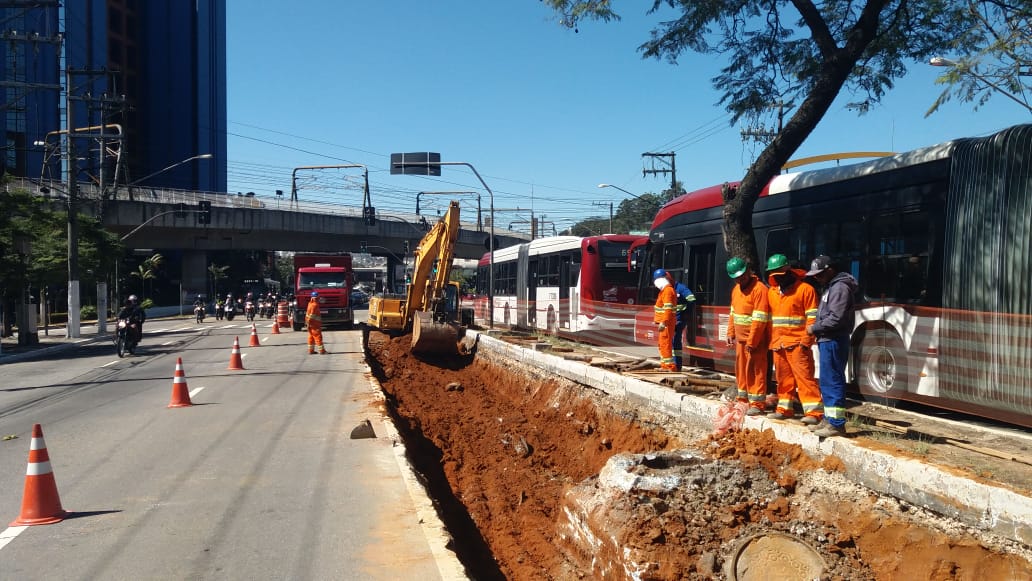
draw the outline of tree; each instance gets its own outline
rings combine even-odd
[[[968,0],[827,0],[816,5],[812,0],[653,0],[648,14],[655,14],[666,6],[680,13],[657,24],[649,40],[638,48],[645,58],[665,59],[673,64],[686,51],[727,56],[727,63],[712,81],[735,124],[742,116],[765,116],[774,103],[800,104],[748,169],[740,184],[725,188],[723,215],[725,248],[730,256],[743,256],[754,268],[760,264],[752,227],[752,211],[760,193],[816,127],[842,90],[863,94],[863,99],[850,105],[861,114],[893,87],[893,81],[905,75],[907,61],[924,62],[946,48],[964,52],[982,43],[983,34],[974,27]],[[545,0],[561,16],[560,24],[573,28],[583,19],[607,22],[620,19],[608,0]]]
[[[207,270],[211,274],[213,283],[213,290],[212,294],[213,298],[218,298],[219,294],[218,289],[218,285],[219,281],[228,278],[226,273],[231,266],[227,265],[220,266],[213,263],[209,265]]]
[[[956,58],[952,64],[949,60],[941,61],[949,66],[936,83],[946,86],[926,114],[930,115],[955,94],[961,102],[974,102],[976,110],[987,102],[990,97],[1000,92],[1032,111],[1028,96],[1032,91],[1032,4],[1010,4],[994,1],[977,1],[971,3],[969,8],[986,43],[979,51]]]
[[[157,272],[164,260],[164,258],[160,253],[156,253],[145,260],[138,266],[136,271],[131,271],[131,276],[140,278],[141,282],[141,295],[146,295],[146,290],[145,281],[157,278]]]

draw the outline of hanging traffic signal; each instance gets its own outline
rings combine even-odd
[[[200,224],[211,224],[211,201],[200,201],[198,204],[198,212],[197,222]]]
[[[376,220],[375,207],[365,206],[363,209],[363,216],[366,226],[375,226]]]
[[[404,254],[408,254],[410,250],[410,244],[408,240],[404,240],[403,243],[403,250]]]

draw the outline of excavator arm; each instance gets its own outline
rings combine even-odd
[[[451,272],[459,230],[459,203],[452,200],[446,213],[421,240],[415,250],[413,271],[410,284],[407,289],[406,298],[406,320],[412,322],[415,312],[435,313],[444,296]]]

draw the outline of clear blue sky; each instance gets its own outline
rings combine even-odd
[[[474,175],[464,167],[445,168],[440,178],[389,175],[389,155],[393,152],[435,151],[443,160],[472,163],[494,193],[498,226],[527,220],[530,208],[560,229],[586,216],[608,216],[608,202],[618,203],[628,196],[613,188],[597,189],[598,183],[611,183],[635,193],[658,192],[669,185],[669,176],[642,176],[643,152],[676,152],[677,179],[689,190],[740,178],[760,146],[741,141],[741,126],[732,126],[710,82],[721,64],[712,58],[686,53],[676,65],[641,57],[637,50],[658,17],[645,15],[643,3],[617,5],[624,20],[612,23],[584,23],[577,32],[559,26],[551,9],[536,0],[458,0],[379,2],[229,0],[227,7],[228,148],[229,190],[271,194],[279,188],[289,194],[292,169],[301,166],[357,163],[368,166],[373,203],[381,212],[414,211],[417,191],[479,190],[486,213],[489,198]],[[844,94],[795,157],[842,151],[905,151],[959,137],[983,135],[1013,124],[1032,122],[1030,112],[999,95],[977,112],[968,104],[949,103],[929,119],[923,115],[941,89],[932,82],[942,69],[917,63],[878,108],[861,117],[843,107],[852,97]],[[299,172],[302,199],[331,199],[360,205],[360,171]],[[426,196],[420,206],[442,208],[448,196]],[[472,219],[475,197],[463,204],[464,219]]]

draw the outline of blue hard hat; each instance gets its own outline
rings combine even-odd
[[[313,291],[310,296],[313,297],[318,297],[319,295],[317,291]]]
[[[653,273],[653,279],[663,278],[666,277],[667,273],[664,269],[660,268],[656,269]]]

